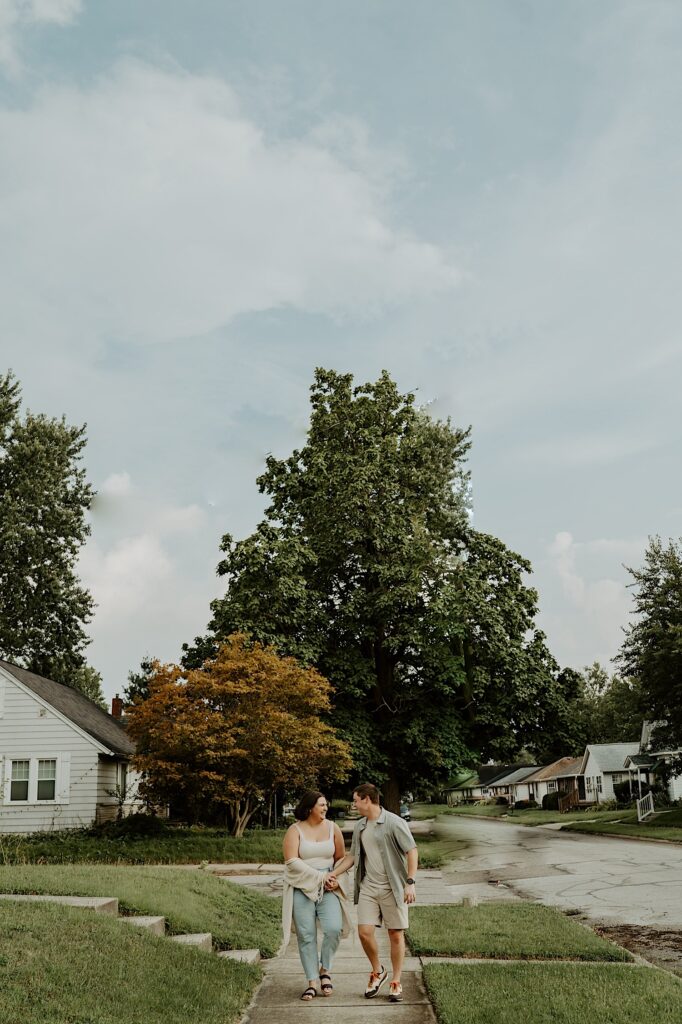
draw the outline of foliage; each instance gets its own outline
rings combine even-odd
[[[531,799],[515,801],[514,806],[514,811],[520,810],[537,809],[539,805],[535,800]]]
[[[262,975],[258,966],[200,954],[184,945],[143,934],[111,917],[52,904],[30,904],[5,901],[2,910],[3,925],[0,931],[0,972],[2,979],[2,1017],[4,1024],[87,1024],[188,1024],[193,1020],[206,1024],[223,1024],[240,1019]]]
[[[136,701],[141,701],[146,700],[149,696],[149,686],[150,680],[154,677],[157,660],[150,655],[146,655],[141,659],[140,669],[137,671],[130,670],[127,677],[128,683],[123,689],[123,697],[124,701],[127,705],[131,705]]]
[[[333,724],[352,746],[355,782],[369,778],[381,783],[387,807],[397,810],[401,790],[423,788],[445,779],[474,757],[507,756],[537,735],[551,731],[556,668],[534,623],[538,595],[524,583],[530,564],[495,538],[471,529],[467,507],[469,480],[465,465],[470,432],[432,419],[384,373],[375,383],[353,386],[353,377],[318,368],[311,391],[311,418],[306,444],[282,461],[270,456],[258,484],[270,501],[264,520],[251,536],[240,542],[225,534],[218,572],[228,583],[226,596],[214,602],[209,634],[185,649],[184,666],[197,667],[221,640],[238,629],[316,667],[335,687]]]
[[[597,661],[596,662],[583,670],[584,688],[584,707],[583,712],[587,743],[631,742],[639,738],[641,733],[643,712],[643,698],[641,685],[638,679],[632,676],[624,677],[617,674],[610,675]]]
[[[180,800],[198,818],[222,808],[227,813],[233,835],[240,836],[257,809],[278,787],[296,788],[317,783],[320,776],[330,780],[346,778],[351,765],[347,746],[319,716],[330,709],[331,686],[316,670],[303,668],[292,658],[280,658],[274,650],[235,634],[218,647],[215,657],[199,668],[185,672],[177,666],[157,666],[150,684],[150,697],[130,708],[128,729],[137,746],[134,766],[145,775],[140,792],[158,804]]]
[[[206,871],[155,867],[92,865],[33,865],[0,868],[0,892],[117,897],[122,911],[165,916],[171,933],[210,932],[218,948],[259,948],[266,957],[275,955],[281,940],[281,908],[277,900],[218,877]]]
[[[223,829],[197,827],[181,828],[163,828],[159,835],[142,835],[139,830],[127,833],[118,831],[119,822],[113,822],[107,827],[42,832],[29,835],[0,835],[0,864],[12,865],[31,864],[122,864],[137,865],[216,863],[274,863],[281,858],[283,830],[249,830],[240,838],[228,837]]]
[[[650,718],[660,724],[653,737],[656,747],[682,748],[682,543],[671,540],[665,546],[658,536],[649,540],[642,568],[628,570],[633,580],[635,621],[627,628],[618,661],[625,674],[640,680],[643,704]],[[682,756],[676,766],[682,770]]]
[[[70,672],[68,678],[69,685],[83,693],[89,699],[98,705],[102,710],[107,711],[108,707],[102,688],[102,675],[90,666],[84,664]]]
[[[84,665],[83,651],[88,640],[84,628],[92,613],[92,600],[75,575],[78,553],[89,532],[85,516],[93,495],[80,463],[86,440],[84,427],[71,427],[63,420],[29,413],[20,417],[20,388],[11,372],[0,377],[0,657],[71,686],[73,673]]]
[[[545,793],[542,799],[542,810],[558,810],[559,800],[559,793],[556,791]]]

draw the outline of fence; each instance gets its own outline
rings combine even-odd
[[[641,822],[650,816],[654,814],[654,805],[653,794],[650,792],[640,799],[637,799],[637,812],[638,822]]]

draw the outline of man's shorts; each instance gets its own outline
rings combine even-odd
[[[360,891],[359,900],[357,906],[357,917],[358,925],[373,925],[379,927],[383,924],[390,930],[405,930],[409,927],[408,906],[405,902],[398,906],[395,897],[391,889],[375,889],[362,887]]]

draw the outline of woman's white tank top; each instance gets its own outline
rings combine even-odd
[[[333,869],[335,847],[333,822],[329,820],[329,835],[327,839],[319,841],[314,841],[306,838],[299,826],[295,825],[300,836],[299,848],[299,857],[309,865],[319,870],[329,870]]]

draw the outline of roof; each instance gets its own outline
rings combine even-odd
[[[495,779],[491,785],[498,786],[516,784],[526,780],[538,770],[538,765],[527,766],[518,768],[510,773],[504,774]]]
[[[478,775],[482,786],[487,787],[494,783],[508,774],[524,766],[518,762],[514,764],[491,764],[478,766]]]
[[[561,758],[550,764],[541,768],[524,781],[531,782],[536,782],[545,781],[562,777],[569,777],[579,774],[582,758],[574,758],[566,756]]]
[[[631,742],[629,743],[593,744],[586,747],[585,754],[583,758],[583,769],[587,761],[588,755],[592,755],[601,771],[605,773],[623,771],[626,757],[639,753],[639,742]]]
[[[465,787],[470,785],[472,780],[476,777],[476,772],[472,769],[462,769],[462,770],[454,774],[447,782],[443,788],[448,791],[450,791]]]
[[[4,661],[0,660],[0,667],[76,725],[114,753],[129,755],[135,753],[135,745],[116,720],[78,690],[46,678]]]

